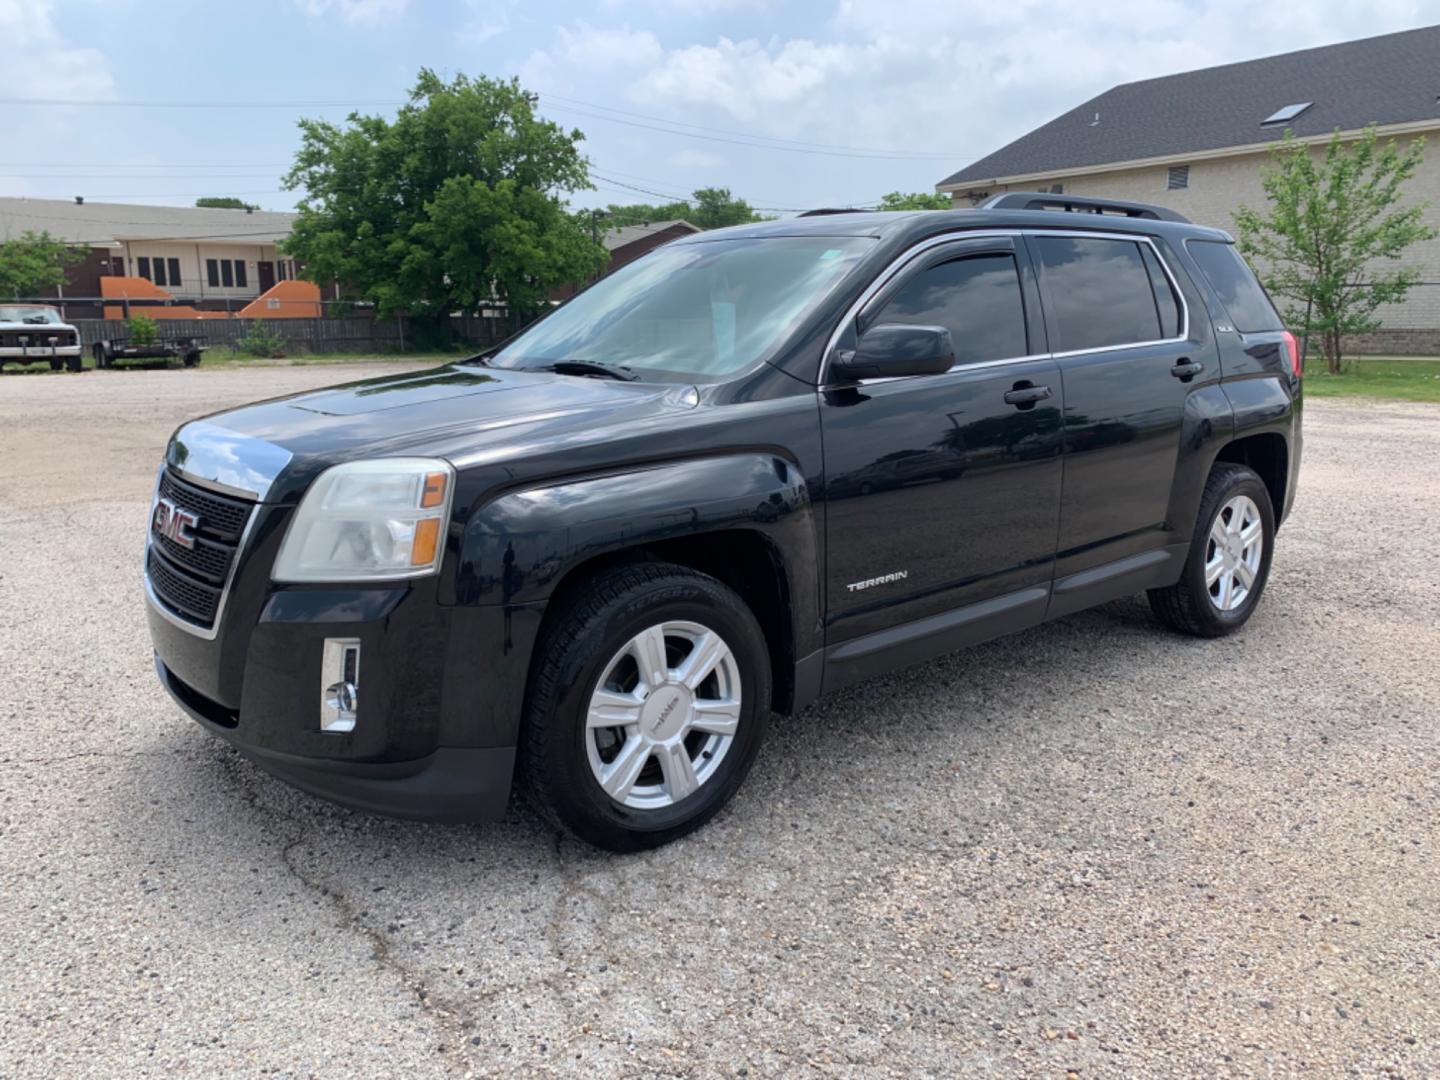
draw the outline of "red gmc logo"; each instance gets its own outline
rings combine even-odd
[[[194,539],[189,530],[198,525],[199,519],[197,515],[178,507],[168,499],[161,498],[157,500],[153,514],[151,527],[155,533],[188,549],[194,547]]]

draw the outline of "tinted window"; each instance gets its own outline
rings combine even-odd
[[[179,286],[181,283],[180,261],[174,258],[167,259],[169,280],[171,287]]]
[[[1220,299],[1236,329],[1244,333],[1281,330],[1284,326],[1260,285],[1233,245],[1214,241],[1188,241],[1187,249]]]
[[[866,317],[866,326],[889,323],[943,326],[950,330],[958,364],[1022,356],[1028,353],[1023,300],[1015,259],[1007,253],[960,258],[928,268],[914,276],[872,316]]]
[[[224,287],[232,287],[234,283],[233,276],[233,265],[230,259],[220,260],[221,278]]]
[[[1052,326],[1052,344],[1057,352],[1101,348],[1159,340],[1170,335],[1162,333],[1149,275],[1136,242],[1095,238],[1041,237],[1036,239],[1046,285],[1047,322]]]
[[[1171,283],[1152,248],[1148,245],[1141,245],[1141,252],[1150,276],[1163,334],[1167,338],[1180,336],[1182,330],[1182,310]]]
[[[153,261],[153,283],[163,286],[168,284],[166,269],[166,261],[162,258],[155,258]]]
[[[206,267],[208,284],[212,287],[218,287],[220,283],[218,261],[215,259],[206,259]]]
[[[138,276],[149,280],[151,276],[150,269],[150,259],[147,257],[140,257],[136,260],[137,264],[137,270]]]

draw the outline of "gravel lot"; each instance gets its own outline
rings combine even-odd
[[[166,436],[198,412],[386,370],[373,366],[0,377],[0,1076],[581,1074],[586,1075],[1410,1076],[1440,1073],[1440,678],[1439,408],[1312,401],[1298,510],[1282,534],[1266,603],[1239,639],[1199,643],[1160,632],[1140,597],[917,668],[827,700],[776,729],[736,804],[697,836],[652,854],[620,859],[559,840],[523,808],[495,827],[447,828],[381,820],[330,807],[267,778],[182,716],[154,681],[137,577],[150,484]]]

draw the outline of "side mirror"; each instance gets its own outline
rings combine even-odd
[[[937,326],[899,324],[880,324],[867,329],[860,338],[856,349],[837,351],[832,358],[829,370],[831,376],[840,380],[852,380],[938,374],[949,370],[955,364],[955,352],[949,329]]]

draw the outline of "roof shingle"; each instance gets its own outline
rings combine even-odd
[[[1440,120],[1440,25],[1135,82],[1114,87],[941,181],[941,187],[1276,141],[1289,129],[1300,137],[1380,125]],[[1261,122],[1281,107],[1304,102],[1315,103],[1289,125],[1261,127]]]

